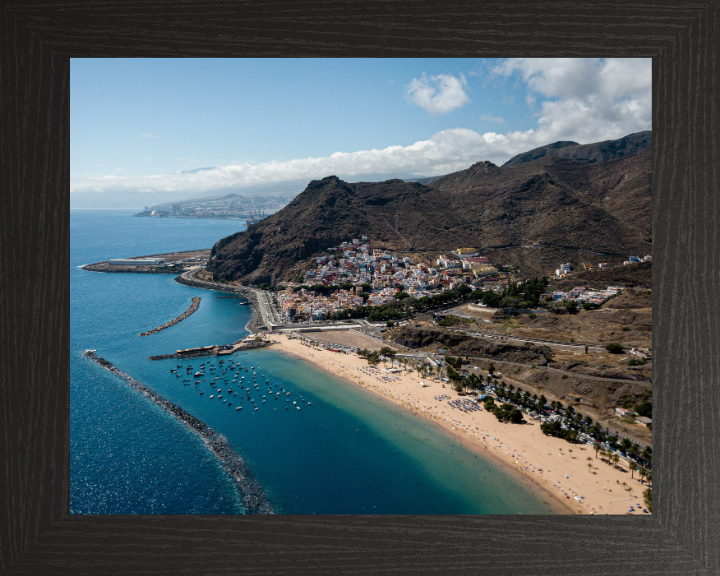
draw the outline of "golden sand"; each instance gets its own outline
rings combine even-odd
[[[365,359],[352,354],[334,352],[310,346],[284,334],[272,334],[268,336],[274,343],[272,347],[304,359],[329,372],[379,395],[386,399],[438,424],[471,449],[487,456],[502,464],[502,468],[520,476],[530,488],[548,496],[548,500],[559,513],[596,514],[626,514],[631,505],[640,514],[637,504],[643,504],[642,493],[645,488],[636,473],[634,480],[626,468],[619,469],[595,457],[595,450],[588,444],[573,444],[561,439],[545,435],[540,430],[540,423],[526,417],[528,423],[520,425],[499,422],[494,415],[486,411],[466,412],[452,408],[444,401],[435,400],[436,396],[446,395],[452,399],[461,398],[449,385],[432,378],[422,378],[414,371],[405,370],[394,374],[387,373],[381,363],[373,371]],[[429,386],[422,388],[421,381]],[[622,486],[623,481],[631,491]]]

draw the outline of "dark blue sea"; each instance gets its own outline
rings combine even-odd
[[[106,274],[83,271],[78,266],[100,260],[210,247],[219,239],[244,228],[240,221],[136,218],[130,210],[71,210],[71,512],[77,514],[241,514],[245,512],[235,484],[197,435],[118,378],[81,356],[88,348],[222,434],[245,460],[278,514],[540,514],[550,512],[527,488],[480,456],[475,456],[442,430],[359,388],[269,348],[223,358],[243,366],[240,377],[250,380],[253,365],[260,381],[283,386],[304,409],[286,410],[287,402],[270,400],[265,385],[259,394],[249,385],[259,410],[238,394],[231,407],[211,398],[209,369],[200,385],[184,385],[185,369],[179,379],[169,371],[180,364],[198,369],[201,363],[219,365],[216,357],[151,361],[147,357],[195,346],[231,343],[244,336],[251,311],[237,299],[217,298],[225,294],[183,286],[173,281],[173,275]],[[194,295],[203,298],[197,312],[169,329],[141,338],[138,334],[169,321],[187,309]],[[261,405],[261,394],[269,398]]]

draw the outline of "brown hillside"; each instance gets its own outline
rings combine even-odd
[[[237,234],[221,240],[213,248],[208,268],[216,277],[246,283],[268,282],[295,277],[293,265],[351,238],[366,234],[374,247],[385,247],[404,252],[447,251],[463,246],[478,247],[495,262],[507,262],[519,266],[526,275],[549,273],[562,261],[606,261],[617,264],[632,254],[650,254],[650,153],[646,152],[595,164],[548,155],[507,167],[499,167],[489,162],[479,162],[467,169],[435,179],[429,186],[399,180],[371,183],[347,183],[333,176],[313,182],[284,209]]]

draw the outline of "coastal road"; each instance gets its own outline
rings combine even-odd
[[[470,336],[480,337],[516,343],[543,345],[567,351],[576,351],[580,350],[584,351],[586,345],[589,351],[600,352],[605,352],[605,348],[596,344],[584,343],[571,343],[515,336],[507,336],[496,333],[483,333],[471,330],[463,329],[455,329],[456,332],[461,332]]]
[[[492,358],[469,356],[470,359],[488,361],[495,363],[502,363],[527,368],[535,367],[535,369],[542,370],[551,371],[576,377],[591,380],[609,382],[621,382],[639,384],[645,384],[650,385],[650,383],[638,380],[600,377],[587,375],[575,372],[567,371],[549,367],[515,362],[502,360],[499,360]]]

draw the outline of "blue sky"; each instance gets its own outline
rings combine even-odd
[[[314,179],[333,174],[352,179],[352,174],[385,173],[436,175],[462,169],[479,160],[506,161],[513,155],[563,138],[583,143],[619,137],[650,128],[650,60],[305,59],[72,59],[71,70],[71,200],[108,199],[130,206],[204,195],[211,192],[277,182]],[[189,176],[178,172],[202,167],[218,167]]]

